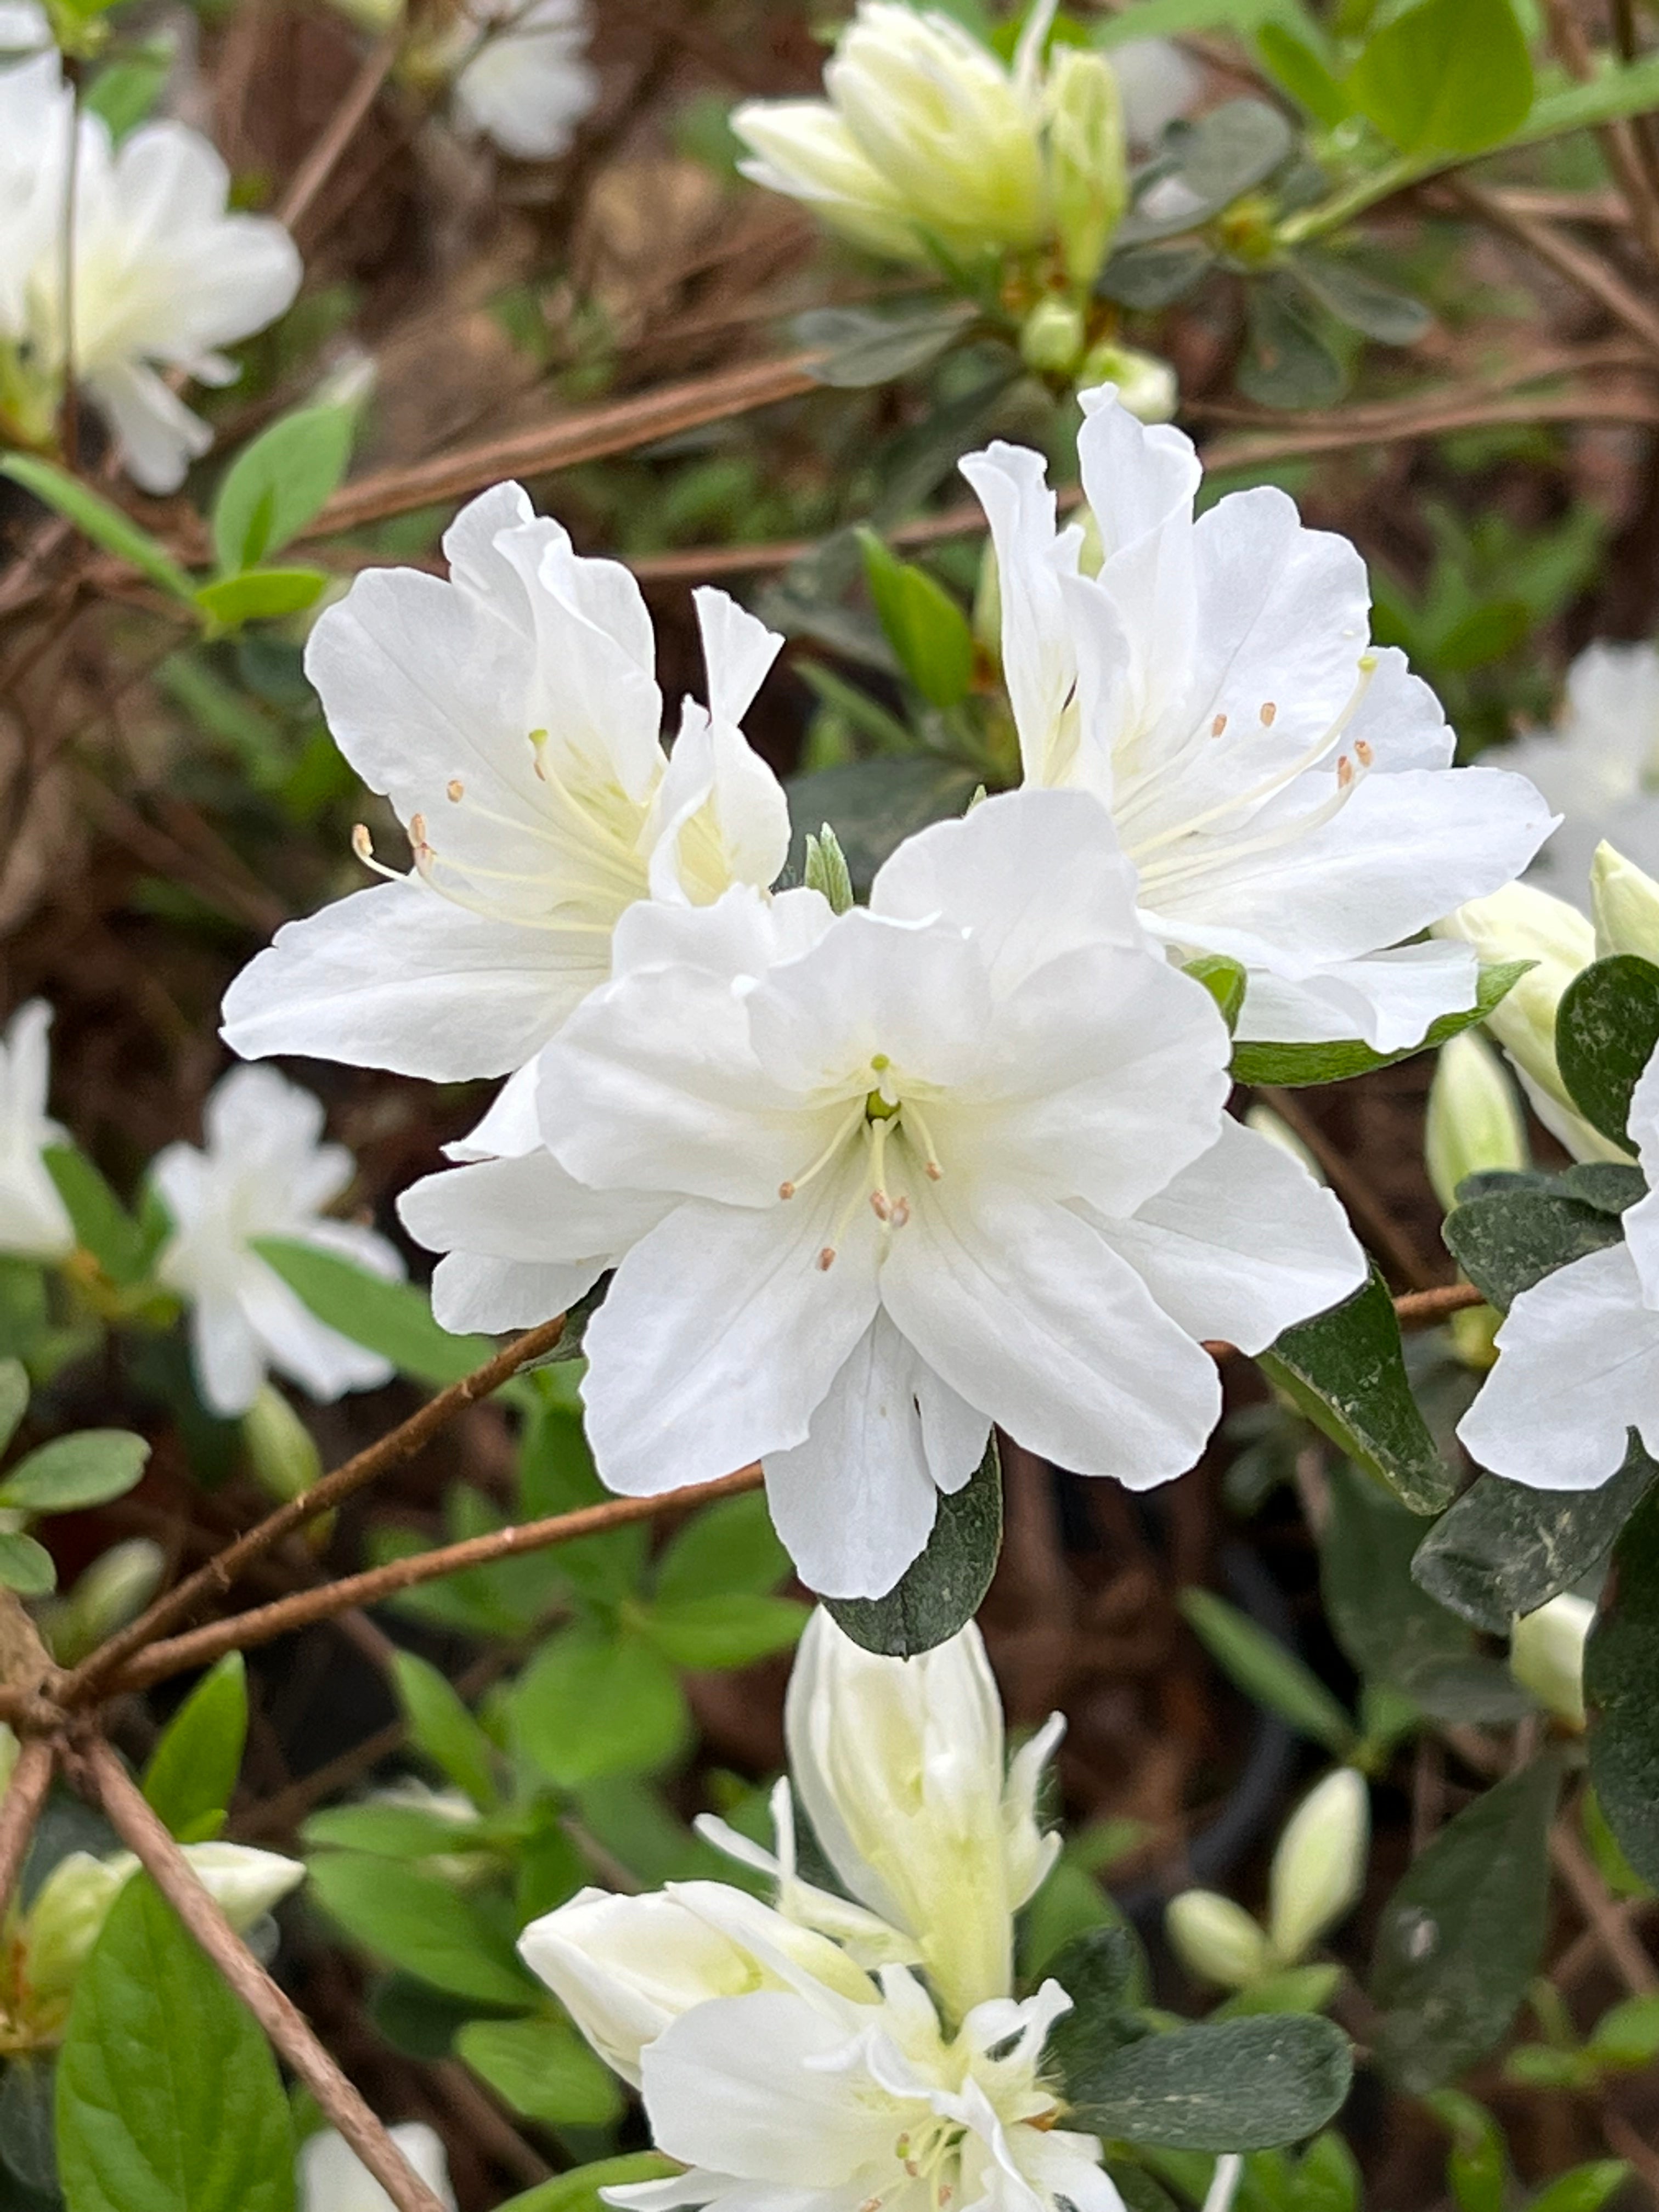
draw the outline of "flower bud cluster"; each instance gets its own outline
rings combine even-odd
[[[1166,1933],[1179,1958],[1198,1978],[1228,1989],[1245,1990],[1302,1962],[1354,1906],[1363,1891],[1369,1851],[1370,1824],[1366,1783],[1356,1769],[1344,1767],[1334,1771],[1310,1793],[1284,1829],[1270,1869],[1268,1913],[1265,1927],[1242,1906],[1218,1893],[1194,1889],[1176,1896],[1166,1910]]]

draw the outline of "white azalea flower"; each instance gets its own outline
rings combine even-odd
[[[176,368],[210,385],[230,381],[236,371],[219,349],[264,327],[290,305],[302,276],[299,256],[285,228],[272,219],[228,212],[229,172],[209,142],[181,125],[164,121],[140,127],[115,149],[105,122],[91,111],[80,114],[73,168],[72,302],[66,314],[63,239],[74,112],[54,54],[0,73],[0,339],[10,348],[9,378],[33,382],[48,428],[71,345],[76,386],[108,421],[126,469],[144,489],[166,493],[181,483],[190,458],[207,450],[212,434],[167,386],[161,371]]]
[[[1496,1337],[1499,1358],[1458,1428],[1458,1435],[1480,1465],[1537,1489],[1573,1491],[1599,1487],[1622,1465],[1632,1427],[1650,1453],[1659,1452],[1659,1055],[1657,1051],[1636,1085],[1627,1124],[1650,1193],[1622,1214],[1623,1241],[1559,1269],[1516,1297]]]
[[[1255,1348],[1358,1287],[1364,1262],[1337,1205],[1287,1158],[1225,1116],[1230,1041],[1211,998],[1147,945],[1098,805],[1082,792],[1008,793],[907,842],[879,872],[869,907],[836,917],[816,892],[730,892],[711,909],[636,905],[616,933],[614,980],[588,998],[541,1055],[538,1109],[549,1152],[543,1211],[527,1218],[523,1190],[474,1165],[418,1183],[401,1204],[412,1234],[435,1250],[540,1260],[563,1270],[566,1297],[621,1261],[586,1340],[587,1424],[602,1478],[616,1491],[656,1494],[765,1456],[771,1513],[806,1581],[831,1595],[886,1591],[926,1543],[939,1489],[957,1490],[978,1466],[993,1419],[1058,1463],[1144,1487],[1177,1476],[1197,1459],[1220,1408],[1206,1335]]]
[[[313,629],[306,662],[340,748],[371,788],[386,794],[410,836],[415,869],[288,926],[233,985],[225,1002],[227,1042],[246,1057],[297,1052],[447,1081],[507,1073],[526,1065],[585,994],[610,974],[611,930],[627,907],[645,897],[706,903],[735,881],[767,886],[783,867],[790,830],[781,788],[737,727],[782,641],[717,591],[696,594],[709,672],[710,710],[687,702],[672,762],[663,750],[650,617],[635,580],[619,563],[577,556],[558,523],[536,515],[520,487],[503,483],[464,507],[444,538],[450,580],[406,570],[368,570]],[[480,1152],[529,1151],[532,1131],[516,1146],[479,1132]]]
[[[300,2212],[392,2212],[392,2199],[337,2131],[325,2129],[307,2137],[299,2149],[296,2167]],[[386,2132],[413,2171],[453,2212],[456,2204],[444,2144],[435,2130],[422,2122],[393,2124]]]
[[[1586,884],[1597,844],[1610,837],[1644,869],[1659,872],[1659,649],[1650,644],[1596,643],[1580,654],[1567,673],[1564,708],[1554,730],[1531,732],[1502,749],[1503,761],[1530,778],[1563,821],[1533,866],[1534,881],[1588,912]]]
[[[1096,2137],[1056,2126],[1061,2104],[1042,2072],[1042,2047],[1052,2023],[1071,2008],[1069,1996],[1052,1980],[1022,2003],[1003,1996],[977,2006],[950,2039],[921,1985],[904,1967],[883,1969],[879,2005],[860,2004],[803,1980],[797,1988],[714,2000],[687,2011],[642,2053],[643,2097],[655,2144],[690,2169],[672,2179],[608,2190],[608,2202],[647,2212],[696,2205],[744,2212],[764,2204],[800,2212],[844,2212],[872,2203],[890,2212],[927,2212],[945,2203],[976,2212],[1122,2212]]]
[[[72,129],[73,100],[41,15],[23,4],[0,7],[0,53],[11,57],[0,71],[0,416],[9,415],[29,434],[44,437],[51,429],[51,395],[42,396],[40,373],[21,357],[29,331],[29,277],[61,233],[64,198],[64,168]]]
[[[978,1629],[972,1622],[947,1642],[909,1662],[874,1655],[856,1645],[821,1607],[811,1615],[795,1657],[786,1712],[791,1775],[817,1839],[843,1886],[878,1920],[908,1935],[948,2015],[957,2019],[1012,1985],[1012,1914],[1034,1894],[1060,1850],[1059,1835],[1043,1836],[1036,1819],[1036,1798],[1043,1768],[1065,1726],[1056,1714],[1006,1770],[1002,1707]]]
[[[53,1016],[48,1004],[38,999],[28,1001],[14,1015],[0,1042],[0,1252],[31,1259],[57,1260],[73,1249],[76,1239],[67,1210],[41,1157],[46,1148],[67,1142],[66,1132],[47,1112],[50,1066],[48,1036]]]
[[[1005,672],[1027,782],[1087,788],[1107,804],[1139,878],[1141,918],[1175,957],[1225,954],[1250,972],[1239,1036],[1291,1042],[1359,1038],[1381,1051],[1416,1044],[1435,1018],[1474,1004],[1477,963],[1467,945],[1406,942],[1462,902],[1498,889],[1524,868],[1551,826],[1547,809],[1524,779],[1486,769],[1449,770],[1454,743],[1434,697],[1396,652],[1370,647],[1364,566],[1346,539],[1304,529],[1286,495],[1265,487],[1229,495],[1194,520],[1200,466],[1189,441],[1173,428],[1144,428],[1106,388],[1086,395],[1079,460],[1101,554],[1097,568],[1077,526],[1056,534],[1054,503],[1036,453],[998,443],[962,464],[987,511],[999,562]]]
[[[9,58],[32,55],[50,48],[54,45],[46,12],[31,0],[0,0],[0,57]]]
[[[459,63],[451,93],[452,111],[463,129],[489,138],[504,152],[520,160],[550,160],[564,152],[599,95],[599,79],[586,57],[590,29],[584,0],[468,0],[446,33]]]
[[[324,1325],[252,1246],[264,1237],[301,1241],[389,1279],[403,1275],[396,1249],[371,1230],[324,1217],[321,1210],[343,1193],[355,1172],[351,1154],[340,1146],[319,1143],[325,1113],[317,1098],[267,1068],[236,1068],[218,1083],[204,1107],[205,1150],[179,1141],[158,1154],[150,1172],[174,1231],[155,1262],[158,1277],[188,1300],[194,1370],[205,1404],[223,1418],[246,1413],[271,1367],[323,1401],[388,1381],[391,1364]]]

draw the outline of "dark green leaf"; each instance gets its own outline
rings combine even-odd
[[[1424,303],[1374,278],[1351,261],[1311,250],[1303,250],[1292,262],[1293,273],[1316,301],[1336,319],[1376,341],[1395,346],[1409,346],[1423,335],[1433,319]]]
[[[621,2116],[623,2098],[616,2080],[568,2021],[549,2016],[508,2021],[477,2021],[462,2028],[455,2039],[455,2051],[520,2117],[552,2125],[610,2126]]]
[[[489,1739],[447,1679],[435,1667],[411,1652],[399,1651],[392,1662],[397,1689],[408,1718],[411,1742],[481,1809],[487,1809],[495,1798],[494,1753]]]
[[[35,457],[11,453],[0,461],[0,471],[70,521],[94,543],[130,564],[165,592],[193,607],[195,586],[187,573],[173,561],[159,542],[118,508],[73,476],[52,463]]]
[[[665,1656],[679,1667],[699,1669],[743,1668],[763,1657],[792,1648],[804,1629],[808,1609],[795,1600],[738,1593],[655,1600],[641,1620],[643,1632]]]
[[[757,1491],[715,1504],[696,1515],[665,1549],[655,1571],[655,1591],[659,1601],[740,1594],[762,1595],[772,1593],[791,1571],[789,1559],[773,1527],[763,1491]]]
[[[978,1470],[958,1492],[939,1495],[934,1526],[924,1550],[887,1595],[875,1599],[825,1599],[825,1607],[842,1630],[865,1649],[891,1656],[909,1658],[945,1642],[977,1613],[995,1569],[1002,1534],[1001,1476],[994,1431]]]
[[[19,2054],[5,2063],[0,2084],[0,2161],[24,2186],[55,2201],[59,2195],[55,2138],[55,2055],[46,2052]]]
[[[636,2152],[586,2165],[558,2176],[508,2200],[497,2208],[497,2212],[607,2212],[602,2192],[606,2188],[666,2178],[678,2174],[683,2169],[656,2152]]]
[[[549,1779],[562,1787],[573,1788],[601,1777],[650,1771],[672,1759],[685,1736],[686,1711],[672,1667],[638,1635],[607,1636],[596,1628],[577,1627],[560,1632],[546,1643],[513,1691],[509,1705],[517,1747]]]
[[[78,1244],[92,1254],[110,1279],[120,1285],[140,1281],[147,1270],[155,1242],[121,1204],[94,1164],[71,1145],[55,1145],[45,1149],[42,1158],[70,1216]]]
[[[1393,1064],[1441,1043],[1485,1019],[1534,963],[1518,961],[1484,965],[1480,970],[1474,1008],[1437,1019],[1419,1043],[1394,1053],[1380,1054],[1358,1042],[1305,1044],[1246,1042],[1235,1047],[1231,1072],[1236,1083],[1296,1087],[1346,1079]]]
[[[276,421],[245,447],[226,473],[214,502],[211,522],[216,552],[222,575],[233,578],[265,561],[289,543],[314,518],[343,477],[350,454],[356,410],[342,404],[304,407]]]
[[[796,824],[795,860],[799,866],[805,834],[828,821],[841,842],[856,890],[865,894],[880,865],[906,837],[933,823],[963,814],[981,781],[975,769],[932,753],[861,760],[793,780],[787,787],[792,818]]]
[[[1563,1266],[1620,1243],[1623,1235],[1619,1216],[1552,1188],[1540,1188],[1529,1178],[1517,1177],[1510,1189],[1492,1189],[1455,1206],[1443,1225],[1443,1240],[1460,1267],[1490,1304],[1504,1312],[1521,1293]]]
[[[146,1799],[173,1834],[202,1841],[205,1822],[224,1814],[231,1802],[241,1766],[248,1717],[244,1660],[240,1652],[229,1652],[216,1663],[180,1705],[160,1736],[144,1773],[143,1788]]]
[[[1120,246],[1138,246],[1173,237],[1198,228],[1272,173],[1292,150],[1294,137],[1289,123],[1277,108],[1251,97],[1230,100],[1196,121],[1175,124],[1165,135],[1151,189],[1121,225],[1116,239]]]
[[[1115,2051],[1142,2039],[1149,2030],[1143,2014],[1145,1966],[1139,1943],[1128,1926],[1115,1923],[1095,1927],[1073,1938],[1044,1967],[1042,1978],[1057,1980],[1073,1999],[1073,2009],[1055,2022],[1044,2049],[1045,2065],[1052,2067],[1067,2094]]]
[[[1224,2152],[1268,2148],[1309,2137],[1329,2121],[1346,2100],[1352,2076],[1352,2053],[1347,2039],[1329,2021],[1307,2015],[1270,2015],[1181,2028],[1126,2045],[1068,2084],[1076,2124],[1109,2138],[1182,2149]]]
[[[1239,391],[1259,405],[1280,410],[1330,407],[1341,395],[1346,380],[1343,367],[1325,341],[1294,286],[1276,276],[1253,283],[1248,298],[1249,347],[1236,375]]]
[[[1601,1811],[1632,1869],[1650,1884],[1659,1884],[1659,1490],[1650,1491],[1632,1515],[1617,1545],[1611,1596],[1589,1640],[1584,1668],[1585,1697],[1592,1716],[1589,1741],[1590,1772]]]
[[[1431,1513],[1444,1508],[1455,1492],[1455,1482],[1418,1407],[1407,1375],[1399,1324],[1386,1285],[1373,1263],[1366,1285],[1331,1311],[1286,1331],[1258,1362],[1263,1371],[1318,1428],[1380,1480],[1414,1513]]]
[[[56,1568],[50,1554],[36,1540],[21,1534],[0,1533],[0,1585],[28,1598],[49,1594],[56,1587]]]
[[[1534,76],[1526,40],[1510,0],[1419,0],[1370,36],[1347,79],[1347,92],[1361,112],[1404,153],[1472,153],[1498,144],[1526,118],[1534,100]]]
[[[965,301],[883,313],[866,309],[829,307],[810,310],[795,317],[791,332],[798,346],[819,355],[807,371],[818,382],[840,387],[861,388],[890,382],[928,365],[959,338],[976,319],[975,310]]]
[[[394,1972],[375,1982],[365,2007],[374,2028],[397,2052],[428,2063],[451,2057],[456,2033],[476,2015],[476,2002],[451,1996],[412,1976]]]
[[[1097,281],[1095,290],[1099,295],[1145,312],[1164,308],[1190,292],[1216,264],[1214,250],[1200,240],[1125,249],[1113,253]]]
[[[144,1876],[137,1875],[120,1892],[79,1979],[57,2075],[58,2152],[67,2212],[293,2212],[295,2191],[293,2132],[275,2061],[258,2028]]]
[[[349,1852],[326,1852],[310,1862],[309,1892],[318,1905],[368,1951],[439,1989],[488,2004],[522,2007],[533,2001],[538,1990],[504,1934],[467,1899],[438,1877],[403,1862]]]
[[[1204,955],[1185,963],[1184,972],[1201,982],[1214,998],[1231,1033],[1234,1030],[1243,1007],[1249,973],[1241,963],[1224,956]]]
[[[975,647],[967,618],[954,599],[923,568],[896,558],[874,532],[862,529],[858,534],[863,552],[866,578],[881,625],[908,678],[931,704],[944,710],[958,703],[968,693],[973,674]]]
[[[1182,1613],[1218,1664],[1255,1701],[1276,1712],[1303,1734],[1328,1748],[1339,1760],[1346,1758],[1353,1747],[1356,1733],[1352,1719],[1334,1696],[1298,1657],[1244,1613],[1209,1591],[1190,1587],[1181,1592],[1178,1601]]]
[[[1548,1834],[1560,1786],[1560,1763],[1552,1753],[1504,1779],[1455,1816],[1417,1856],[1384,1908],[1376,1948],[1370,1995],[1385,2014],[1375,2040],[1380,2062],[1399,2088],[1419,2094],[1446,2084],[1492,2049],[1510,2023],[1537,1968],[1546,1932],[1549,1887]]]
[[[30,1391],[29,1375],[21,1362],[15,1358],[0,1358],[0,1450],[3,1450],[11,1439],[27,1409]]]
[[[432,1388],[442,1388],[459,1380],[495,1355],[497,1346],[489,1337],[451,1334],[434,1321],[426,1293],[408,1284],[379,1277],[343,1258],[298,1241],[261,1237],[252,1246],[319,1320],[355,1342],[380,1354],[407,1376]]]
[[[1411,1570],[1419,1585],[1480,1629],[1506,1635],[1514,1616],[1530,1613],[1589,1576],[1605,1558],[1659,1470],[1634,1443],[1621,1469],[1597,1490],[1573,1492],[1545,1492],[1491,1475],[1481,1475],[1422,1540]]]
[[[70,1511],[109,1502],[130,1491],[139,1481],[151,1449],[146,1439],[117,1430],[88,1430],[58,1437],[32,1451],[0,1479],[0,1508],[45,1514]]]
[[[249,621],[281,619],[306,611],[319,598],[330,580],[327,572],[309,567],[255,569],[215,580],[199,587],[195,593],[196,604],[220,629],[234,630]]]
[[[455,1853],[470,1848],[475,1840],[469,1825],[412,1803],[368,1802],[331,1808],[309,1816],[301,1832],[305,1842],[312,1847],[329,1847],[382,1857],[416,1860]]]
[[[1659,967],[1632,954],[1598,960],[1573,977],[1564,993],[1556,1016],[1556,1055],[1563,1079],[1577,1108],[1599,1132],[1634,1152],[1626,1133],[1632,1094],[1659,1041]]]

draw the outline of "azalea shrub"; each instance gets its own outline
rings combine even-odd
[[[1659,25],[1632,0],[859,0],[825,16],[789,0],[0,0],[0,2203],[29,2212],[1627,2212],[1659,2191]]]

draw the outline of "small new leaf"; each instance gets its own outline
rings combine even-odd
[[[210,520],[220,574],[232,579],[264,562],[288,544],[313,520],[343,479],[350,453],[356,410],[342,404],[307,407],[278,420],[246,447],[227,472],[215,501]]]
[[[109,1502],[130,1491],[140,1479],[151,1449],[144,1438],[119,1430],[91,1430],[58,1437],[29,1454],[0,1480],[0,1509],[46,1514],[70,1511]]]
[[[216,1832],[230,1803],[240,1769],[248,1722],[245,1668],[241,1654],[231,1651],[220,1660],[182,1704],[160,1737],[143,1776],[144,1797],[174,1836],[201,1841]]]

